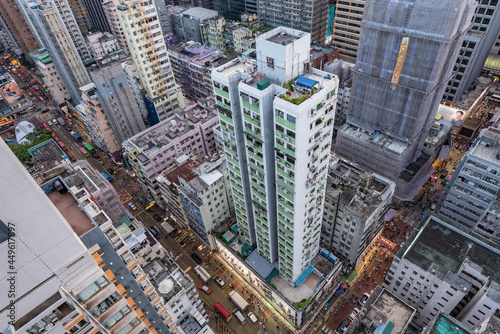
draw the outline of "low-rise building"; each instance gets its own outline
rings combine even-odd
[[[377,286],[364,305],[356,319],[351,323],[347,332],[351,334],[350,329],[359,327],[360,324],[371,333],[405,333],[405,332],[416,313],[415,309],[387,290]]]
[[[93,34],[87,35],[87,39],[89,43],[90,50],[94,58],[100,58],[105,56],[112,52],[120,49],[118,41],[112,34],[104,32],[97,32]]]
[[[500,250],[498,246],[486,241],[478,235],[468,232],[434,214],[425,217],[414,230],[395,256],[384,281],[383,285],[386,289],[417,310],[413,323],[415,328],[420,331],[431,323],[434,318],[440,311],[458,320],[468,328],[472,329],[494,313],[500,306],[500,273],[497,269],[500,265]]]
[[[362,260],[365,252],[380,233],[385,222],[385,215],[390,207],[395,188],[395,183],[381,176],[364,170],[347,161],[332,155],[330,163],[323,215],[321,239],[322,246],[349,261],[353,267],[357,267],[358,262]]]
[[[181,86],[184,96],[192,100],[196,100],[200,98],[207,98],[213,95],[213,90],[211,76],[212,69],[222,65],[230,60],[220,51],[215,51],[208,47],[194,42],[189,42],[171,46],[168,50],[169,57],[171,62],[176,82]]]
[[[158,203],[160,202],[160,190],[156,180],[157,176],[174,163],[176,159],[184,155],[195,154],[201,157],[211,155],[217,149],[212,129],[219,124],[214,99],[200,99],[199,101],[176,113],[171,117],[124,141],[122,145],[128,161],[135,172],[142,187],[148,190]]]
[[[125,218],[131,217],[131,215],[122,204],[118,193],[108,180],[91,166],[86,160],[80,160],[67,166],[69,175],[69,177],[64,180],[70,189],[73,186],[80,188],[85,188],[85,190],[97,205],[104,211],[111,221],[118,222]]]
[[[181,42],[185,42],[192,41],[200,43],[202,42],[200,26],[201,22],[202,23],[207,19],[218,16],[217,11],[212,10],[200,7],[194,7],[176,12],[171,14],[172,24],[174,29],[174,33],[178,36]]]
[[[223,32],[224,26],[226,22],[223,16],[216,16],[207,19],[202,23],[200,25],[200,30],[202,39],[201,43],[215,50],[224,51],[225,49],[225,42],[223,36]]]
[[[174,214],[177,215],[179,210],[183,211],[179,217],[185,216],[188,219],[183,223],[187,223],[196,237],[206,245],[209,246],[208,233],[212,231],[214,227],[230,218],[234,211],[234,206],[228,176],[228,169],[225,157],[216,154],[208,159],[190,159],[184,162],[179,166],[157,177],[157,180],[162,191],[162,198],[170,202],[167,206],[170,207],[178,206],[180,201],[181,207],[175,208]]]
[[[241,27],[233,31],[233,43],[234,51],[238,52],[243,53],[250,49],[255,49],[256,44],[255,43],[255,38],[253,37],[253,33],[251,29],[243,27]]]

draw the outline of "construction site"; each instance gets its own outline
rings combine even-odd
[[[448,59],[456,59],[465,34],[468,29],[475,7],[474,1],[445,0],[438,3],[431,1],[399,1],[395,3],[388,0],[375,0],[366,3],[361,29],[360,46],[356,63],[353,73],[353,82],[346,124],[339,129],[336,147],[337,154],[370,170],[387,177],[396,183],[395,200],[400,201],[411,200],[420,186],[425,182],[431,170],[431,165],[439,152],[440,146],[431,154],[422,151],[423,146],[435,121],[435,115],[452,71],[453,63]]]

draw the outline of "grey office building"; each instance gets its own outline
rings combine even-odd
[[[292,1],[258,0],[258,18],[266,25],[272,27],[282,26],[311,33],[312,42],[321,44],[325,44],[328,16],[328,11],[329,7],[328,0],[312,0]]]
[[[108,32],[112,33],[110,25],[107,19],[103,5],[103,0],[83,0],[84,6],[86,7],[91,24],[92,27],[99,30],[103,32]]]
[[[353,81],[348,113],[347,122],[340,129],[337,137],[336,154],[388,178],[395,182],[397,186],[395,196],[398,200],[411,200],[419,187],[427,178],[433,157],[421,151],[432,125],[447,82],[450,78],[453,64],[449,59],[456,59],[473,14],[476,2],[472,0],[446,0],[438,2],[427,0],[416,1],[406,0],[370,0],[365,3],[363,20],[361,25],[360,46],[356,63],[353,73]]]
[[[498,35],[500,30],[500,5],[497,0],[485,0],[479,1],[472,21],[472,27],[465,37],[458,57],[453,70],[453,78],[449,81],[443,97],[443,101],[449,103],[456,103],[461,101],[464,94],[471,90],[474,84],[481,73],[483,66]]]
[[[440,214],[466,229],[477,233],[496,242],[500,242],[500,200],[496,197],[500,189],[500,131],[496,128],[490,128],[482,132],[475,144],[459,163],[446,188],[437,208]]]

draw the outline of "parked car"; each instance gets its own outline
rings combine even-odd
[[[364,305],[370,296],[370,294],[366,293],[364,293],[359,300],[359,304]]]
[[[205,285],[203,284],[201,284],[197,287],[201,290],[205,291],[206,294],[209,294],[213,291]]]
[[[134,211],[138,210],[137,209],[137,207],[132,203],[128,203],[128,206]]]
[[[157,230],[155,229],[157,228],[152,227],[148,229],[150,230],[149,231],[155,236],[159,235],[158,234]]]
[[[355,319],[358,315],[360,311],[358,308],[354,308],[350,315],[348,317],[351,321]]]
[[[115,172],[112,168],[108,168],[107,171],[111,174],[115,174]]]
[[[345,320],[342,321],[342,322],[336,330],[336,332],[340,334],[344,333],[346,329],[349,325],[349,322]]]
[[[99,155],[95,153],[93,153],[91,154],[93,158],[98,159],[99,159]]]
[[[156,221],[161,221],[162,220],[160,216],[158,214],[154,214],[153,217],[154,217]]]
[[[98,162],[101,166],[104,165],[104,162],[100,159],[96,161],[98,161]]]
[[[248,315],[249,318],[254,325],[258,322],[258,320],[254,313],[253,312],[249,312]]]
[[[216,276],[215,275],[214,280],[219,287],[223,288],[225,286],[225,282],[218,276]]]
[[[201,264],[202,263],[202,259],[195,253],[194,252],[191,256],[194,261],[198,264]]]
[[[70,127],[68,127],[66,128],[68,132],[71,132],[72,130],[72,128]]]

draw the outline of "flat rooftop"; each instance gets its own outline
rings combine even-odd
[[[494,128],[490,128],[481,132],[480,137],[475,146],[470,150],[469,154],[494,163],[500,164],[500,159],[497,158],[497,152],[499,151],[499,147],[494,143],[500,143],[500,131]]]
[[[170,144],[175,138],[183,136],[192,131],[200,131],[192,126],[199,124],[203,124],[217,117],[217,112],[215,108],[215,101],[210,98],[191,105],[183,110],[177,113],[171,117],[151,127],[128,139],[128,141],[141,149],[146,157],[166,149],[162,147]],[[125,145],[128,149],[131,146]]]
[[[259,39],[263,39],[274,43],[283,45],[287,45],[307,35],[307,33],[301,31],[283,27],[278,27],[268,32],[263,34],[258,37]]]
[[[428,270],[432,266],[445,276],[449,272],[456,274],[460,268],[462,264],[467,258],[472,259],[475,264],[483,268],[482,274],[491,277],[492,281],[500,282],[500,254],[499,245],[489,244],[474,237],[466,232],[446,223],[433,215],[430,215],[428,219],[421,222],[414,231],[409,239],[405,243],[396,256],[401,258],[405,258],[414,263],[424,270]]]
[[[94,228],[94,225],[90,219],[80,207],[71,194],[68,192],[62,194],[57,191],[54,191],[48,195],[49,198],[63,216],[68,222],[74,231],[79,237],[81,236],[93,228]]]
[[[476,88],[469,92],[463,100],[453,107],[467,111],[473,106],[473,105],[481,95],[486,88],[493,82],[493,77],[481,76],[480,75],[475,86]]]
[[[372,298],[376,298],[374,302],[369,306],[365,306],[367,310],[364,316],[361,320],[362,324],[367,324],[370,329],[374,329],[380,326],[387,328],[394,327],[389,333],[403,333],[406,328],[412,319],[415,312],[415,310],[391,293],[381,287],[377,287],[369,300],[373,300]]]
[[[401,154],[407,149],[409,145],[405,142],[396,138],[390,136],[382,132],[376,131],[373,132],[365,130],[352,124],[346,123],[340,131],[350,136],[366,142],[371,142],[375,145],[379,146],[383,150],[387,150],[397,154]]]

